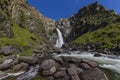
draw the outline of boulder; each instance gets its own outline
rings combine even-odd
[[[70,76],[71,80],[80,80],[80,78],[79,78],[77,69],[76,65],[72,64],[70,64],[70,68],[68,68],[68,73]]]
[[[43,73],[43,75],[48,76],[52,75],[53,74],[57,71],[55,66],[52,67],[48,70],[44,70]]]
[[[12,68],[12,64],[0,64],[0,70],[6,70]]]
[[[4,78],[6,75],[7,77],[7,73],[6,73],[2,71],[0,71],[0,80]]]
[[[10,54],[14,53],[15,50],[17,50],[13,47],[11,46],[3,46],[5,47],[1,47],[0,53],[6,56],[8,55],[12,55]]]
[[[64,63],[61,57],[55,57],[54,59],[57,63],[62,64]]]
[[[18,71],[17,72],[23,71],[27,71],[29,69],[29,65],[26,63],[21,63],[16,65],[15,65],[12,71],[14,72]]]
[[[91,67],[93,68],[98,67],[98,63],[94,61],[88,60],[83,60],[80,62],[86,63]]]
[[[77,59],[72,57],[62,57],[64,62],[67,62],[73,64],[71,63],[76,63],[81,62]]]
[[[80,67],[85,70],[91,69],[91,67],[86,63],[80,63]]]
[[[30,57],[20,57],[19,60],[21,62],[28,63],[29,65],[33,65],[38,63],[40,61],[36,58]]]
[[[80,78],[83,80],[108,80],[108,79],[104,73],[99,69],[98,68],[94,68],[89,70],[84,71],[80,74]]]
[[[55,73],[57,70],[59,66],[59,64],[58,64],[53,60],[49,59],[51,60],[46,60],[41,63],[41,66],[42,74],[46,76],[49,76]]]
[[[56,79],[60,78],[64,78],[67,73],[66,74],[66,70],[62,70],[57,72],[54,74],[54,76]]]
[[[13,62],[13,59],[8,59],[4,60],[5,61],[1,64],[9,64]]]
[[[78,75],[79,74],[84,71],[82,70],[84,69],[79,68],[77,68]]]
[[[2,63],[1,65],[0,63],[0,70],[6,70],[11,68],[14,63],[13,64],[13,59],[5,59]]]
[[[93,55],[95,56],[93,57],[99,57],[103,56],[99,53],[97,53]]]

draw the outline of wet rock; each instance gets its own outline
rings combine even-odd
[[[44,75],[48,76],[51,75],[56,72],[56,67],[54,66],[52,67],[48,70],[44,70],[43,72],[43,76]]]
[[[97,68],[92,68],[94,69],[87,70],[83,72],[80,74],[80,78],[83,80],[108,80],[108,79],[104,73],[100,70]]]
[[[86,63],[91,67],[93,68],[98,67],[98,63],[94,61],[88,60],[83,60],[80,62]]]
[[[84,71],[82,70],[84,69],[79,68],[77,68],[78,75],[79,74]]]
[[[5,59],[0,65],[0,70],[6,70],[11,68],[12,66],[13,64],[14,66],[14,62],[13,59]]]
[[[98,67],[98,63],[95,62],[95,61],[92,61],[88,62],[88,65],[93,68]]]
[[[17,71],[18,72],[23,71],[27,71],[29,69],[29,65],[26,63],[21,63],[19,64],[14,66],[13,70],[11,71],[16,72]]]
[[[8,73],[6,73],[2,71],[0,71],[0,79],[8,75],[6,74]]]
[[[99,53],[97,53],[93,55],[95,56],[93,57],[99,57],[103,56]]]
[[[67,68],[60,68],[60,71],[56,72],[54,75],[54,76],[56,79],[57,80],[70,80],[70,77],[67,73]]]
[[[6,70],[12,68],[12,64],[0,64],[0,70]]]
[[[28,63],[29,65],[33,65],[38,63],[40,61],[36,58],[28,57],[20,57],[19,60],[21,62]]]
[[[80,78],[79,78],[77,69],[76,65],[72,64],[70,64],[70,68],[68,68],[68,73],[70,76],[71,80],[80,80]]]
[[[63,61],[65,62],[72,63],[78,63],[80,61],[76,59],[71,57],[63,57]]]
[[[80,67],[85,70],[91,69],[91,67],[86,63],[80,63]]]
[[[56,80],[53,76],[49,76],[51,77],[48,77],[48,80]]]
[[[57,63],[62,64],[64,63],[61,57],[55,57],[54,59]]]
[[[13,59],[7,59],[1,64],[9,64],[13,62]]]
[[[0,53],[7,56],[8,55],[12,55],[10,54],[14,53],[15,50],[17,50],[13,47],[11,46],[3,46],[5,47],[1,47]]]
[[[16,80],[31,80],[38,74],[40,66],[38,65],[30,67],[29,71],[28,71],[25,73],[19,76]]]
[[[41,65],[41,69],[43,70],[42,73],[43,75],[47,76],[51,75],[56,72],[56,71],[59,66],[59,64],[58,64],[53,60],[46,60],[42,62]]]
[[[63,71],[59,71],[54,74],[54,76],[56,79],[60,78],[64,78],[67,73],[66,74],[66,70],[61,70]]]

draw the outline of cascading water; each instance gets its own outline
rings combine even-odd
[[[64,56],[67,57],[72,57],[80,59],[87,59],[92,60],[98,62],[100,67],[106,69],[113,71],[115,73],[110,72],[112,75],[113,77],[114,75],[113,79],[109,79],[111,80],[115,79],[113,80],[120,80],[120,57],[118,56],[111,55],[107,55],[103,54],[104,55],[100,54],[103,56],[99,57],[94,57],[94,53],[91,54],[90,52],[83,52],[77,51],[75,52],[70,52],[70,54],[64,54],[66,53],[58,55],[54,55],[54,57]]]
[[[16,80],[30,80],[36,76],[39,70],[39,67],[41,66],[38,65],[34,67],[31,67],[29,71],[22,75],[17,78]]]
[[[57,28],[56,28],[58,35],[58,39],[57,39],[55,47],[57,48],[61,48],[63,46],[64,42],[63,37],[61,31]]]

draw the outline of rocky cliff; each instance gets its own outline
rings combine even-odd
[[[55,21],[51,19],[47,18],[41,14],[33,7],[29,5],[26,1],[27,0],[0,0],[0,46],[13,46],[17,48],[17,52],[19,53],[19,52],[24,54],[25,53],[31,53],[35,51],[40,51],[47,48],[46,46],[50,46],[51,45],[47,44],[49,39],[53,33],[53,31],[55,28]]]

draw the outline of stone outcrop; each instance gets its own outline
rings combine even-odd
[[[70,34],[72,27],[70,23],[69,19],[65,18],[67,19],[64,18],[62,19],[61,19],[58,21],[56,21],[56,27],[60,29],[62,31],[63,35],[65,38]]]

